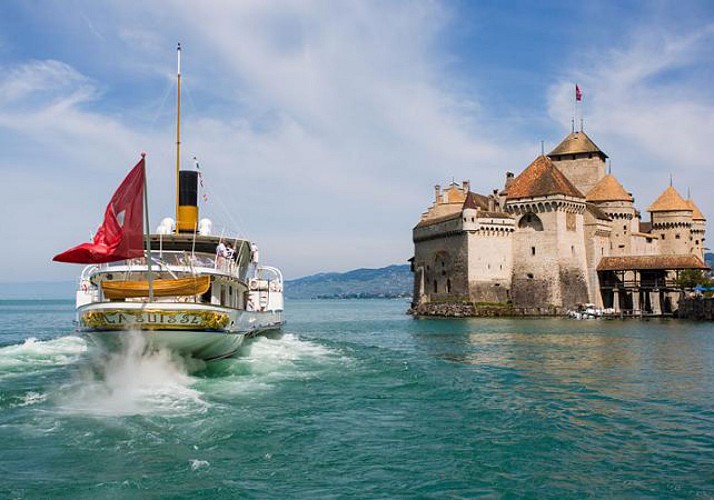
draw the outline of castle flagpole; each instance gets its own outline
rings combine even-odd
[[[580,87],[576,82],[575,87],[575,95],[573,121],[573,133],[575,126],[575,118],[577,114],[577,110],[581,111],[580,112],[581,126],[581,132],[583,131],[582,118],[582,93]],[[581,103],[579,107],[578,103]]]

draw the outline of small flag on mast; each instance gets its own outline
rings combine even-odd
[[[196,157],[194,155],[193,159],[195,164],[196,169],[198,172],[199,181],[202,194],[202,196],[204,203],[208,202],[208,195],[205,189],[202,176],[202,171],[200,170],[200,166],[198,161]]]
[[[576,101],[582,101],[582,93],[580,88],[578,84],[576,84],[575,87],[575,95]]]

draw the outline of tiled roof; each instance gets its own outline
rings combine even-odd
[[[666,270],[689,269],[698,269],[705,270],[709,268],[700,258],[692,254],[687,255],[660,255],[638,256],[603,257],[597,267],[597,271],[649,270]]]
[[[692,210],[693,214],[692,215],[692,219],[698,221],[706,221],[706,219],[701,211],[693,201],[693,200],[689,199],[688,198],[687,203]]]
[[[446,221],[460,218],[462,213],[460,209],[457,209],[456,211],[437,217],[424,218],[416,225],[416,229],[417,228],[425,227]]]
[[[548,157],[544,156],[539,156],[519,175],[512,182],[508,188],[507,199],[514,199],[545,196],[559,194],[577,198],[585,198],[581,192],[559,171]]]
[[[669,186],[650,206],[647,210],[650,212],[683,211],[693,211],[690,206],[672,186]]]
[[[592,203],[586,203],[586,207],[587,211],[591,213],[596,219],[610,221],[611,219],[608,214],[598,207]]]
[[[469,191],[463,204],[463,209],[475,209],[488,210],[489,206],[489,202],[488,197]]]
[[[607,155],[599,149],[591,139],[583,131],[578,131],[570,134],[554,149],[548,154],[549,157],[572,154],[587,153],[597,153],[602,155],[607,159]]]
[[[625,201],[632,202],[633,198],[616,179],[613,175],[609,174],[604,177],[587,193],[586,198],[589,201],[596,202],[600,201],[604,202],[609,201]]]

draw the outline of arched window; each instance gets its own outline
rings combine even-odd
[[[532,213],[527,213],[519,220],[518,227],[521,229],[530,229],[536,231],[543,231],[543,226],[542,222],[538,216]]]

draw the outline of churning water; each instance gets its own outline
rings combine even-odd
[[[237,358],[206,364],[161,351],[146,354],[139,337],[130,338],[121,352],[101,354],[73,333],[71,302],[0,300],[0,497],[133,498],[137,497],[208,498],[469,498],[481,496],[554,497],[711,497],[714,493],[714,325],[669,321],[477,320],[415,320],[403,314],[408,304],[400,300],[289,302],[284,335],[250,341]]]

